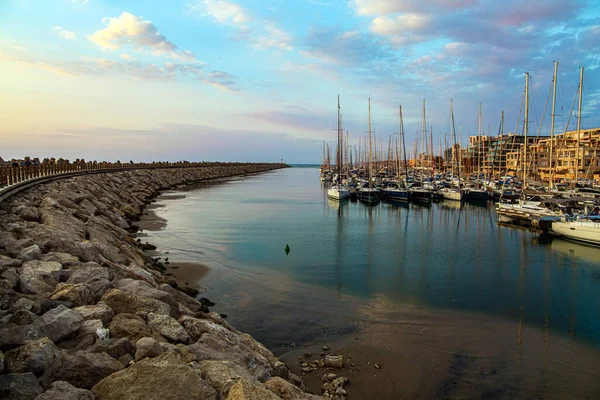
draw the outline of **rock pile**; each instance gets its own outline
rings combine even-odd
[[[258,341],[232,327],[222,316],[209,310],[212,303],[206,299],[200,301],[186,293],[195,293],[191,288],[180,288],[162,274],[164,267],[144,254],[142,245],[131,235],[145,205],[162,190],[207,179],[268,170],[274,166],[251,164],[187,169],[137,170],[77,177],[40,185],[23,192],[0,204],[0,398],[25,400],[86,399],[313,399],[318,397],[307,393],[303,382]]]

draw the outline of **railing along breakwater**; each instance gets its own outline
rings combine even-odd
[[[90,174],[114,172],[141,169],[189,168],[240,166],[245,165],[271,165],[277,168],[284,168],[286,164],[276,163],[254,163],[232,162],[191,162],[185,161],[171,162],[131,163],[90,161],[88,162],[77,162],[45,163],[34,165],[4,166],[0,165],[0,203],[12,195],[36,184],[66,177]]]

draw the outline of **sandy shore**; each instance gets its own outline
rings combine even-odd
[[[181,286],[189,286],[198,289],[201,281],[208,273],[211,270],[208,266],[197,263],[183,262],[173,262],[166,265],[165,275],[170,277],[176,281]]]

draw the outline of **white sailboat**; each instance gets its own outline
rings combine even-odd
[[[372,187],[373,181],[372,170],[373,168],[372,163],[371,128],[370,103],[370,98],[368,101],[368,131],[369,149],[368,172],[369,179],[368,183],[368,187],[361,188],[358,193],[359,200],[365,203],[370,204],[375,204],[380,201],[379,196],[379,190]]]
[[[337,124],[337,140],[336,163],[337,174],[334,178],[333,184],[327,192],[328,196],[331,200],[335,200],[339,201],[344,200],[349,198],[350,193],[346,186],[342,182],[342,176],[341,178],[342,170],[342,134],[340,104],[339,94],[338,97]]]
[[[587,218],[580,219],[573,221],[568,221],[564,218],[560,221],[553,221],[551,226],[552,232],[559,235],[564,238],[594,245],[600,245],[600,221]]]
[[[464,192],[461,187],[460,176],[460,159],[458,165],[458,177],[459,175],[458,184],[458,189],[452,188],[444,188],[439,190],[443,198],[447,200],[462,201],[464,197]],[[453,101],[451,98],[450,103],[450,119],[451,129],[453,134],[454,148],[456,148],[456,135],[454,119],[453,108]],[[454,160],[453,158],[452,167],[452,175],[454,175]],[[454,159],[454,155],[452,152],[452,156]]]

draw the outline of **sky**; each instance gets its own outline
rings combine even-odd
[[[505,132],[522,132],[523,116],[521,111],[526,71],[531,74],[529,134],[548,134],[551,110],[547,104],[552,84],[554,61],[558,61],[556,131],[563,132],[578,90],[580,67],[584,67],[582,127],[600,127],[600,0],[246,0],[232,1],[210,0],[1,0],[0,5],[0,155],[5,159],[25,156],[146,161],[160,160],[283,161],[290,163],[319,163],[322,158],[322,141],[336,141],[337,98],[340,94],[344,130],[348,130],[352,146],[367,134],[367,103],[371,99],[372,130],[387,145],[389,136],[398,132],[398,109],[401,104],[407,150],[412,148],[421,131],[423,98],[426,104],[426,123],[438,153],[440,144],[453,142],[449,120],[449,105],[452,98],[458,142],[468,143],[468,136],[478,134],[478,107],[482,106],[482,131],[498,134],[501,115],[505,111]],[[577,118],[573,117],[568,128],[575,129]]]

